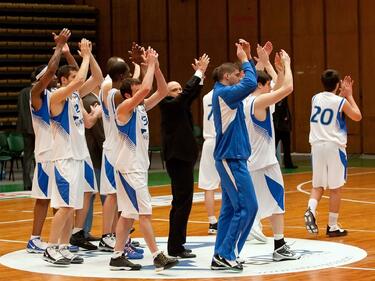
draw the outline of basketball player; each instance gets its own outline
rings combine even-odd
[[[85,111],[79,96],[89,93],[102,82],[101,72],[91,52],[91,42],[82,38],[80,45],[80,53],[82,57],[82,63],[78,72],[75,66],[64,66],[59,69],[58,76],[61,86],[58,90],[54,91],[50,99],[50,110],[52,121],[52,131],[54,142],[52,150],[54,165],[53,182],[51,198],[51,206],[57,210],[52,223],[48,246],[43,255],[43,259],[48,262],[59,265],[67,265],[71,263],[82,263],[83,259],[77,255],[73,255],[67,248],[73,224],[73,214],[75,209],[82,209],[84,192],[88,190],[95,192],[94,175],[84,135],[84,126],[91,127],[101,115],[101,107],[93,107],[90,115]],[[85,82],[89,64],[92,76]],[[84,220],[79,221],[83,227]],[[86,182],[91,183],[88,188]]]
[[[53,171],[52,156],[51,152],[52,148],[52,135],[50,125],[50,120],[49,101],[51,93],[48,89],[56,86],[55,72],[57,71],[63,48],[72,33],[69,30],[64,28],[59,34],[54,36],[56,47],[54,53],[47,66],[44,65],[36,69],[36,82],[32,88],[30,94],[31,114],[34,132],[35,132],[35,162],[36,162],[33,179],[32,190],[31,196],[36,199],[34,209],[34,216],[32,234],[27,245],[27,251],[30,253],[43,253],[48,245],[41,240],[40,236],[47,213],[51,195],[51,178]]]
[[[149,142],[148,119],[146,112],[158,104],[167,94],[167,85],[159,67],[158,59],[158,54],[153,49],[149,48],[146,53],[147,70],[142,83],[134,79],[125,79],[120,90],[120,99],[122,102],[116,107],[116,121],[120,137],[120,151],[115,165],[118,207],[121,213],[116,230],[116,242],[114,252],[110,261],[110,270],[141,270],[141,265],[130,262],[124,254],[124,250],[125,244],[128,239],[129,233],[135,219],[139,219],[140,227],[148,247],[150,250],[154,259],[153,261],[156,271],[159,271],[173,267],[178,263],[177,259],[167,257],[164,253],[159,250],[154,237],[151,221],[152,208],[151,203],[151,198],[147,184],[147,174],[149,166],[148,147]],[[145,99],[152,87],[153,79],[154,74],[157,82],[158,90],[152,95],[149,98]],[[112,95],[112,102],[115,102],[116,95]]]
[[[278,72],[277,81],[273,91],[271,91],[271,77],[266,71],[257,71],[257,77],[258,85],[255,91],[246,100],[244,108],[249,137],[252,150],[248,163],[249,172],[253,181],[258,203],[258,211],[257,216],[260,220],[269,216],[274,236],[274,247],[273,258],[275,261],[288,260],[294,260],[301,257],[292,251],[284,240],[284,219],[285,207],[284,205],[285,197],[283,180],[279,164],[276,157],[275,150],[275,136],[273,127],[272,110],[270,107],[290,94],[293,90],[293,80],[290,65],[290,58],[286,52],[282,50],[279,55],[278,52],[275,57],[275,63]],[[268,60],[268,55],[262,47],[258,45],[257,50],[258,56],[260,60],[265,66]]]
[[[212,104],[212,100],[213,90],[212,90],[203,97],[203,135],[204,141],[202,149],[200,164],[199,169],[198,187],[204,190],[205,196],[205,204],[208,216],[209,223],[208,234],[217,234],[217,219],[215,215],[215,200],[214,198],[215,190],[218,189],[220,182],[220,178],[216,169],[215,165],[215,161],[213,157],[214,150],[216,137],[214,123],[213,119]]]
[[[250,156],[250,146],[243,108],[243,100],[257,87],[255,67],[250,52],[250,44],[241,38],[237,44],[237,57],[241,62],[245,75],[242,80],[238,67],[232,63],[225,63],[215,69],[215,83],[212,101],[216,138],[216,143],[214,152],[215,164],[221,179],[222,195],[222,204],[219,219],[214,255],[211,265],[212,270],[226,269],[236,271],[243,271],[243,266],[235,260],[242,249],[254,221],[258,207],[252,182],[247,167],[247,160]]]
[[[345,236],[349,232],[339,227],[338,220],[341,197],[341,190],[346,181],[347,158],[346,154],[347,132],[345,119],[345,115],[354,121],[360,121],[362,117],[361,113],[353,97],[353,81],[350,76],[346,76],[343,81],[340,81],[340,75],[336,70],[328,69],[321,74],[321,81],[325,90],[312,97],[312,109],[310,121],[310,130],[309,141],[311,145],[312,164],[313,170],[312,189],[307,209],[304,216],[305,225],[308,232],[314,234],[318,234],[318,227],[316,221],[316,209],[325,189],[329,189],[330,193],[329,200],[329,210],[328,223],[325,234],[329,237]]]

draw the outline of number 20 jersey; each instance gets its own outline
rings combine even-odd
[[[312,97],[312,109],[310,119],[310,130],[309,141],[311,145],[318,142],[333,142],[343,147],[346,147],[347,139],[347,131],[345,119],[345,115],[342,111],[346,99],[342,97],[338,96],[331,92],[321,92]]]

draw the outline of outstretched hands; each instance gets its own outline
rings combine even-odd
[[[245,60],[251,59],[250,48],[250,44],[246,41],[243,39],[239,39],[239,43],[235,43],[236,47],[237,47],[236,54],[238,59],[242,62],[247,61]]]
[[[349,76],[345,76],[343,80],[341,80],[341,87],[340,96],[345,97],[351,96],[353,92],[353,88],[354,80]]]
[[[128,51],[130,61],[139,65],[140,65],[146,62],[146,52],[144,48],[144,47],[141,46],[134,42],[132,42],[132,46],[130,51]]]
[[[206,53],[204,53],[200,58],[199,56],[199,60],[195,59],[194,58],[194,63],[192,63],[192,66],[195,71],[199,70],[204,74],[206,72],[208,65],[210,61],[210,59]]]
[[[56,46],[61,46],[61,47],[65,45],[71,35],[71,31],[69,29],[65,28],[57,35],[55,34],[57,33],[52,33],[52,35],[56,44]]]
[[[79,55],[83,58],[88,56],[88,58],[91,54],[92,49],[92,45],[90,41],[82,37],[81,42],[78,43],[80,50],[79,52],[78,50]]]
[[[148,48],[145,53],[145,62],[148,66],[149,65],[154,63],[156,68],[159,67],[158,57],[158,53],[153,48],[149,47]]]

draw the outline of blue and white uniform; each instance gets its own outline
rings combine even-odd
[[[119,133],[120,145],[120,151],[115,164],[117,193],[118,210],[122,212],[121,216],[128,218],[138,219],[139,215],[152,215],[151,197],[148,188],[148,177],[149,159],[148,155],[149,139],[148,117],[144,105],[138,105],[134,110],[129,120],[125,123],[120,122],[116,115],[116,120]]]
[[[284,185],[281,170],[275,154],[275,137],[272,114],[274,110],[273,106],[266,109],[266,118],[263,120],[258,120],[254,113],[257,96],[252,95],[247,98],[244,107],[247,127],[252,151],[248,161],[248,167],[253,183],[258,203],[258,212],[257,217],[259,220],[272,215],[273,214],[281,214],[285,212],[285,200]]]
[[[239,84],[228,86],[224,85],[219,82],[215,82],[212,102],[216,139],[214,154],[216,167],[221,179],[222,195],[222,205],[218,222],[218,229],[215,246],[215,253],[229,260],[234,261],[242,249],[251,228],[257,212],[257,203],[252,181],[247,168],[247,161],[250,155],[250,145],[245,120],[243,108],[243,100],[254,91],[257,85],[257,80],[255,68],[253,62],[246,62],[242,65],[245,73],[244,77]]]
[[[338,188],[344,185],[346,181],[347,158],[346,154],[347,132],[345,117],[342,109],[347,99],[330,92],[321,92],[312,97],[312,110],[310,120],[310,130],[309,141],[311,145],[312,162],[313,170],[313,179],[312,183],[313,187],[320,187],[333,189]]]
[[[52,155],[52,147],[53,143],[52,136],[49,106],[51,92],[49,90],[45,89],[41,95],[42,101],[42,107],[38,110],[34,110],[31,104],[31,99],[30,101],[30,105],[32,121],[35,137],[35,147],[34,152],[36,165],[35,167],[32,186],[32,190],[31,194],[33,198],[42,199],[51,199],[51,183],[53,170]]]
[[[103,124],[105,136],[105,140],[103,144],[103,149],[102,162],[100,184],[100,193],[104,195],[116,193],[115,172],[114,167],[118,154],[119,143],[118,130],[116,125],[115,116],[114,95],[119,90],[115,89],[111,89],[107,95],[107,108],[103,101],[103,94],[101,90],[99,97],[102,106]]]
[[[52,118],[52,130],[54,141],[53,151],[54,171],[54,180],[51,204],[52,208],[68,207],[72,207],[80,210],[83,206],[83,198],[84,192],[97,192],[97,187],[92,164],[86,142],[81,100],[78,93],[74,93],[66,99],[62,112],[58,115]]]
[[[198,187],[205,190],[212,190],[217,189],[220,183],[220,178],[217,172],[215,165],[215,161],[213,155],[215,146],[216,136],[213,118],[212,104],[212,100],[213,90],[206,94],[203,98],[203,134],[204,142],[203,144],[200,162],[199,171]]]

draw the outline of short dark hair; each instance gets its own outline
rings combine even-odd
[[[221,81],[226,73],[233,73],[234,71],[239,70],[239,66],[237,64],[229,62],[225,63],[224,63],[214,69],[213,74],[213,80],[216,82]]]
[[[127,63],[122,59],[118,57],[111,57],[107,62],[107,70],[109,75],[114,82],[116,82],[120,80],[121,78],[121,76],[126,77],[128,77],[130,72],[130,69]]]
[[[272,78],[266,71],[260,70],[258,70],[256,71],[257,75],[257,82],[262,84],[264,86],[267,82],[272,80]]]
[[[56,75],[59,82],[61,83],[61,78],[63,77],[68,78],[70,74],[71,71],[78,71],[79,69],[79,68],[73,65],[64,65],[60,67],[57,72],[57,75]]]
[[[122,82],[121,86],[120,87],[120,91],[121,95],[125,98],[125,94],[128,93],[128,94],[132,94],[132,91],[131,86],[136,85],[142,84],[140,83],[142,82],[138,79],[132,78],[125,78]]]
[[[338,83],[340,83],[340,76],[339,72],[333,69],[328,69],[324,71],[321,76],[321,81],[325,90],[330,92],[334,91]]]

